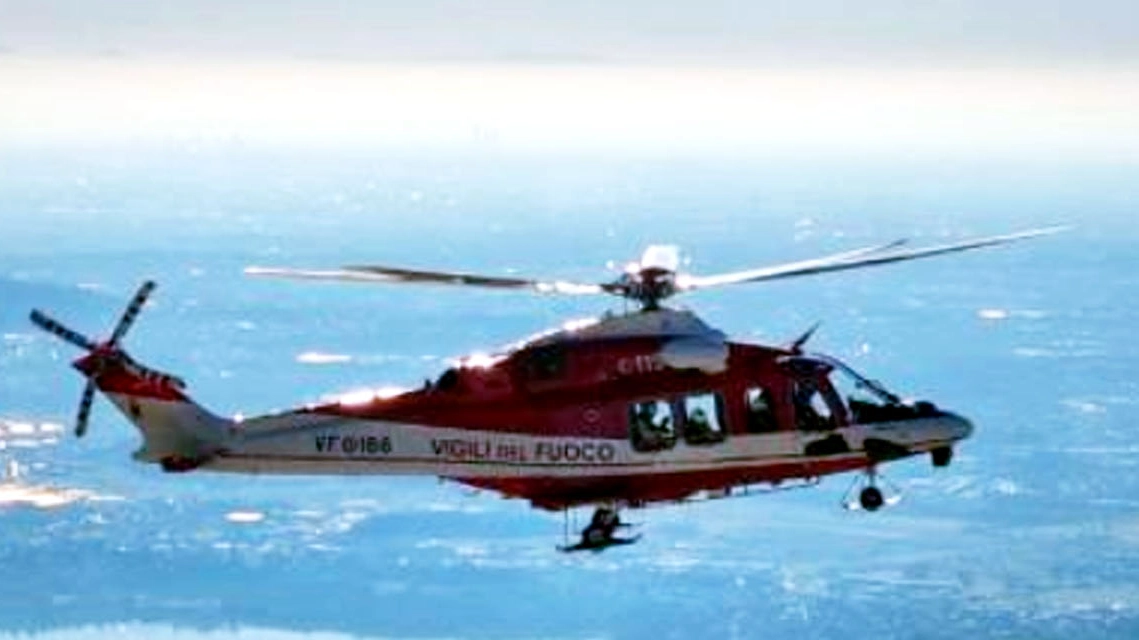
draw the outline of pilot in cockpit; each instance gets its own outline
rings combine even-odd
[[[815,383],[809,380],[797,380],[794,386],[793,401],[797,429],[804,431],[821,431],[833,429],[835,425],[832,413],[825,399]]]

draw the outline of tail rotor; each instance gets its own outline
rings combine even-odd
[[[112,331],[110,338],[104,342],[98,342],[68,327],[40,310],[33,310],[30,315],[31,322],[41,329],[76,347],[88,352],[82,371],[86,374],[87,380],[79,402],[74,431],[77,437],[81,437],[86,433],[99,377],[103,374],[108,364],[115,363],[126,367],[141,376],[179,387],[185,386],[179,378],[138,365],[118,346],[134,323],[156,286],[153,281],[146,281],[140,286]]]

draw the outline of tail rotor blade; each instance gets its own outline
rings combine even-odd
[[[80,401],[75,428],[75,435],[78,437],[83,437],[87,430],[89,416],[94,399],[94,395],[96,389],[93,381],[89,380],[85,387]]]
[[[110,346],[115,346],[125,335],[133,324],[148,298],[156,287],[156,283],[152,281],[145,281],[136,293],[127,307],[115,328],[109,340]]]
[[[95,350],[97,345],[91,340],[79,333],[67,327],[39,310],[33,310],[30,315],[30,320],[41,329],[56,336],[69,343],[82,349],[89,351]]]

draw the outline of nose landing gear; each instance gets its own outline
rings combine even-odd
[[[948,467],[953,457],[953,448],[946,446],[934,449],[930,451],[932,465],[935,467]]]
[[[843,497],[842,506],[848,510],[855,510],[859,509],[869,512],[874,512],[885,506],[892,506],[901,500],[901,491],[879,474],[875,468],[871,467],[865,474],[857,476]],[[889,491],[884,491],[879,485],[880,481]],[[857,499],[852,497],[857,491]]]

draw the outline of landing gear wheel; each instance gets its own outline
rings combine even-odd
[[[884,497],[880,489],[872,485],[863,488],[859,494],[859,503],[863,509],[869,512],[874,512],[883,506],[885,502]]]
[[[931,460],[934,467],[947,467],[951,462],[953,455],[953,449],[949,447],[939,447],[931,451]]]

